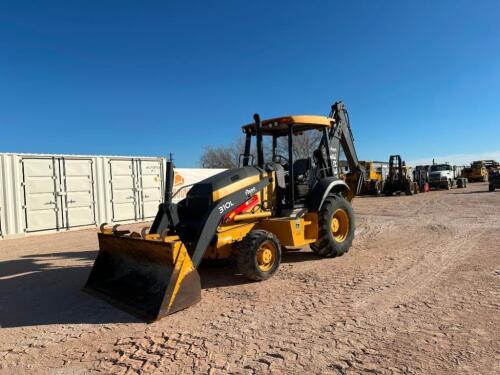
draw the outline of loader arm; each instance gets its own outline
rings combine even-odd
[[[168,200],[160,206],[159,210],[151,227],[149,233],[165,236],[167,234],[174,234],[179,235],[180,239],[186,244],[194,267],[198,267],[211,241],[212,240],[223,217],[246,201],[257,192],[259,192],[269,184],[271,180],[269,177],[259,178],[255,181],[235,188],[231,191],[231,184],[225,187],[230,189],[226,196],[214,201],[203,215],[197,224],[183,230],[179,225],[181,221],[179,218],[179,205],[172,203]],[[167,176],[166,183],[172,184],[172,178],[169,178],[169,171],[173,170],[171,163],[167,164]],[[172,191],[172,186],[166,186],[166,191]]]
[[[237,208],[252,196],[247,193],[251,191],[253,195],[255,192],[259,192],[271,183],[267,177],[259,182],[245,187],[216,202],[213,206],[211,210],[207,213],[203,219],[204,223],[199,230],[196,236],[196,240],[192,245],[189,250],[194,267],[197,268],[202,260],[205,253],[223,217],[232,210],[225,207]]]

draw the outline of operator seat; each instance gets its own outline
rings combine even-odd
[[[294,187],[295,191],[295,195],[298,201],[304,200],[310,190],[310,179],[309,177],[312,165],[311,158],[306,158],[304,159],[298,159],[293,163]]]

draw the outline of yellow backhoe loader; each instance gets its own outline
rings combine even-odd
[[[340,101],[333,105],[329,116],[288,116],[262,121],[258,115],[254,115],[254,122],[242,127],[246,137],[244,154],[240,157],[241,167],[227,170],[193,185],[184,199],[177,203],[172,203],[172,192],[174,177],[172,162],[167,163],[165,202],[160,205],[157,215],[150,228],[138,233],[102,226],[98,235],[99,251],[85,289],[150,322],[185,308],[199,301],[201,294],[200,278],[197,269],[203,259],[226,259],[234,256],[239,271],[250,280],[266,280],[278,270],[282,253],[286,248],[309,245],[316,254],[323,257],[337,257],[348,251],[354,238],[355,220],[350,202],[360,189],[363,179],[363,172],[358,163],[346,109]],[[320,132],[321,136],[316,149],[309,158],[294,160],[293,146],[295,137],[307,131]],[[351,172],[345,181],[339,177],[338,158],[341,145],[347,158]],[[272,144],[272,160],[264,161],[263,137],[269,137]],[[288,155],[279,155],[277,144],[279,139],[286,140],[288,147]],[[252,138],[256,139],[256,163],[251,152]]]

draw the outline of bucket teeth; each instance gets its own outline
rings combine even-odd
[[[122,236],[130,233],[130,231],[128,230],[119,230],[120,224],[115,224],[112,228],[112,233],[116,236]]]
[[[146,235],[148,234],[150,227],[146,226],[142,228],[140,234],[142,239],[146,239]]]
[[[109,224],[105,222],[101,224],[99,228],[101,233],[104,233],[105,231],[106,224],[107,225]]]

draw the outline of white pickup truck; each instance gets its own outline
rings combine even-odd
[[[432,164],[429,169],[429,184],[430,188],[435,188],[439,189],[444,188],[449,190],[453,187],[461,188],[465,188],[467,184],[467,179],[457,176],[455,168],[448,164]]]

